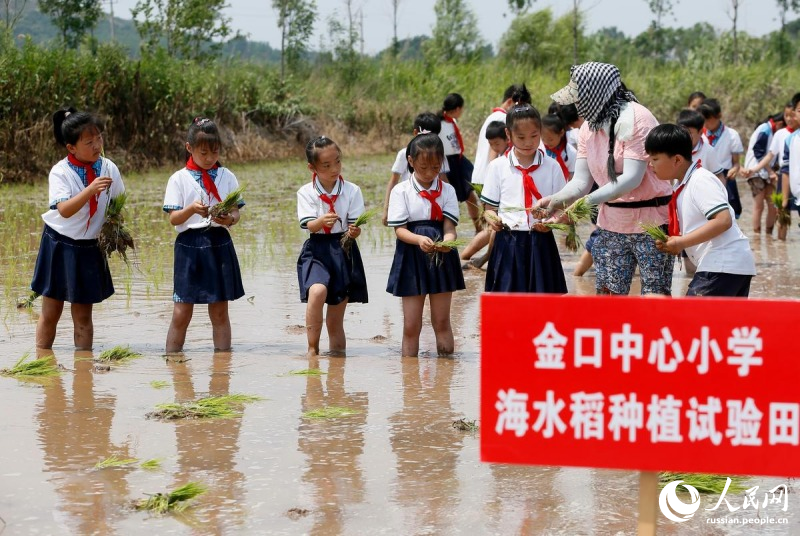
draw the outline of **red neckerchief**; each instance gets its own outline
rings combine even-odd
[[[461,133],[457,123],[454,119],[446,115],[446,112],[443,112],[443,120],[453,125],[457,140],[459,144],[460,151],[459,155],[463,156],[464,149],[464,145]]]
[[[699,164],[695,164],[688,172],[688,177],[673,193],[668,205],[669,216],[668,223],[668,232],[669,236],[681,236],[681,232],[677,209],[677,203],[678,197],[690,179],[692,173],[699,167]]]
[[[210,176],[209,171],[200,167],[194,162],[192,155],[190,156],[186,164],[186,169],[193,171],[200,172],[201,174],[203,186],[209,198],[209,205],[212,198],[216,198],[220,203],[222,200],[216,186]],[[217,162],[209,169],[215,169],[219,168],[219,163]]]
[[[770,126],[772,133],[774,134],[776,131],[777,130],[775,121],[771,118],[769,118],[768,122]]]
[[[442,189],[442,183],[439,179],[437,189],[433,191],[422,189],[419,190],[419,195],[430,202],[431,206],[431,213],[430,220],[435,221],[443,221],[443,214],[441,206],[435,200],[441,195]]]
[[[704,144],[702,137],[701,137],[696,147],[698,148],[694,149],[693,148],[692,154],[693,158],[701,149]],[[698,158],[699,159],[695,160],[697,167],[701,167],[702,159]]]
[[[312,176],[312,182],[314,185],[315,191],[319,193],[319,196],[321,201],[328,205],[329,209],[329,213],[336,214],[335,207],[335,203],[338,198],[339,194],[329,195],[325,193],[320,193],[318,192],[322,189],[321,185],[317,187],[317,175],[315,172]],[[323,227],[325,234],[330,234],[333,227]],[[340,175],[337,181],[344,181]],[[341,188],[339,190],[341,193]]]
[[[724,132],[725,128],[724,124],[721,121],[716,133],[712,132],[705,128],[704,127],[703,132],[709,140],[709,143],[713,146],[715,146],[717,140],[721,137],[723,132]]]
[[[504,108],[496,107],[497,108],[493,108],[492,113],[497,112],[501,112],[505,114],[507,114],[507,112]]]
[[[788,126],[784,128],[788,129],[787,130],[787,132],[791,134],[795,129]]]
[[[68,157],[69,163],[76,167],[84,169],[86,176],[87,188],[96,178],[96,174],[93,167],[93,164],[87,164],[79,160],[70,153],[69,152]],[[89,202],[89,218],[87,222],[87,230],[93,216],[97,212],[99,197],[99,193],[90,197]]]
[[[566,151],[567,142],[565,138],[561,140],[560,144],[555,147],[550,147],[546,145],[545,146],[549,153],[553,153],[554,157],[557,161],[561,168],[563,173],[566,180],[569,180],[569,169],[562,156],[562,153]]]
[[[508,156],[513,148],[513,144],[512,146],[509,140],[509,144],[505,151],[504,150],[503,156]]]
[[[517,165],[513,166],[523,174],[523,185],[525,197],[525,209],[531,209],[533,205],[533,199],[539,200],[543,197],[538,190],[533,179],[532,174],[534,172],[539,168],[545,155],[541,155],[540,164],[533,164],[527,168]]]

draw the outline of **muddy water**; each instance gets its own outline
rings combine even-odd
[[[189,332],[184,362],[166,362],[161,354],[171,311],[171,245],[174,235],[159,207],[168,171],[127,178],[132,227],[139,246],[132,271],[116,260],[112,264],[117,294],[95,310],[95,353],[72,351],[69,313],[62,320],[53,353],[66,372],[45,386],[0,377],[0,405],[3,409],[0,437],[0,512],[7,534],[627,534],[635,531],[638,477],[634,472],[565,468],[488,465],[479,463],[478,434],[454,430],[451,423],[458,419],[478,417],[478,300],[483,284],[482,272],[467,272],[467,290],[454,296],[452,313],[458,354],[451,358],[437,359],[431,329],[423,330],[420,358],[399,357],[402,323],[400,301],[384,292],[393,250],[392,232],[375,226],[366,229],[360,241],[368,276],[371,303],[347,308],[348,358],[305,359],[304,306],[299,303],[294,260],[305,236],[295,222],[294,192],[306,178],[301,164],[293,163],[288,173],[284,164],[240,168],[236,173],[247,187],[248,206],[234,235],[243,269],[246,298],[231,304],[235,351],[213,354],[209,323],[199,306]],[[6,201],[0,215],[0,245],[3,288],[0,368],[32,349],[38,303],[30,311],[13,307],[29,282],[41,227],[38,215],[46,201],[45,188],[5,188],[2,198],[19,200],[12,209]],[[763,237],[752,240],[761,274],[753,282],[753,297],[797,297],[800,233],[795,226],[786,244]],[[246,407],[243,418],[212,421],[160,422],[144,418],[157,404],[227,393],[259,394],[264,399]],[[202,482],[211,490],[181,515],[156,517],[130,509],[133,500],[189,482]],[[800,504],[793,494],[789,499],[788,525],[755,528],[706,525],[702,509],[692,521],[679,525],[660,519],[661,534],[800,534]],[[368,206],[378,204],[392,156],[345,161],[347,176],[363,187]],[[90,357],[116,344],[129,344],[145,357],[103,372],[95,369]],[[93,465],[112,455],[122,458],[161,459],[161,469],[149,471],[133,466],[98,470]],[[567,254],[564,258],[571,293],[593,294],[592,272],[582,279],[569,276],[577,257]],[[330,421],[305,419],[303,412],[327,406],[342,406],[357,413]],[[768,490],[786,480],[756,477],[749,483]],[[683,294],[690,278],[676,272],[673,287],[675,295]],[[322,376],[290,375],[291,371],[320,368]],[[743,215],[742,227],[750,233],[749,214]],[[154,388],[152,381],[166,382],[167,388]],[[730,516],[754,517],[754,510]]]

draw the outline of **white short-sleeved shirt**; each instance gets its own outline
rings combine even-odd
[[[474,166],[472,177],[473,184],[484,184],[486,171],[489,163],[490,149],[489,141],[486,138],[486,133],[488,126],[491,122],[497,121],[505,123],[506,119],[507,113],[500,108],[496,108],[487,118],[482,125],[477,142],[477,148],[473,164]]]
[[[740,154],[745,152],[738,132],[724,124],[722,132],[713,144],[720,167],[724,170],[730,170],[733,166],[733,154]],[[703,137],[705,143],[710,143],[707,136],[704,132]]]
[[[715,148],[708,143],[702,136],[698,143],[694,148],[692,152],[692,158],[693,162],[699,162],[702,167],[707,170],[716,175],[722,172],[723,168],[719,164]]]
[[[791,133],[788,128],[784,128],[777,131],[773,136],[770,145],[769,150],[775,158],[771,164],[774,165],[776,161],[778,168],[782,167],[784,154],[785,142],[788,137]]]
[[[168,212],[182,209],[198,201],[210,207],[220,202],[208,194],[203,187],[201,171],[193,171],[183,168],[172,175],[168,181],[163,204],[163,211]],[[221,199],[225,199],[228,194],[239,187],[236,177],[228,168],[222,166],[208,171],[215,185]],[[186,221],[179,225],[175,226],[175,230],[179,233],[200,225],[207,220],[198,214],[192,214]],[[221,226],[210,221],[209,226]],[[240,202],[239,207],[244,206],[244,202]]]
[[[748,148],[746,153],[744,165],[747,168],[755,167],[767,154],[771,145],[774,135],[771,124],[768,122],[760,125],[754,131],[749,140]],[[768,177],[768,169],[761,169],[756,175],[765,179]],[[770,162],[770,166],[774,164],[775,158],[773,152],[773,157]]]
[[[105,219],[106,208],[110,199],[124,193],[125,189],[120,172],[115,164],[107,158],[101,157],[98,177],[112,177],[111,187],[99,195],[97,209],[91,220],[89,219],[90,205],[88,201],[71,217],[65,218],[60,215],[56,207],[58,203],[69,200],[80,193],[86,188],[80,175],[69,164],[66,157],[54,165],[49,174],[49,210],[42,215],[43,222],[54,230],[63,235],[76,240],[93,239],[98,236]]]
[[[358,186],[350,182],[343,180],[341,176],[331,192],[326,192],[319,180],[313,180],[300,188],[297,193],[297,210],[301,228],[306,229],[309,222],[316,219],[330,211],[330,206],[321,199],[320,195],[337,196],[334,202],[334,209],[339,218],[331,229],[331,233],[339,233],[347,231],[349,225],[354,223],[358,217],[364,213],[365,209],[362,192]],[[320,229],[316,234],[325,234],[324,229]]]
[[[452,123],[442,120],[441,123],[441,129],[439,136],[444,146],[444,152],[445,156],[457,155],[461,154],[461,148],[455,130],[455,125],[458,123]]]
[[[732,223],[731,227],[721,234],[706,242],[686,248],[686,253],[696,266],[698,272],[708,272],[747,275],[756,275],[754,259],[747,237],[742,233],[736,222],[734,212],[728,203],[728,196],[725,187],[717,177],[706,169],[693,166],[687,172],[681,183],[686,185],[678,197],[677,204],[678,217],[682,235],[686,235],[704,225],[716,214],[724,210],[729,212]]]
[[[506,156],[496,158],[489,165],[486,176],[486,180],[480,200],[488,205],[499,208],[498,213],[503,222],[513,230],[530,230],[533,223],[531,213],[519,209],[525,207],[525,193],[522,172],[516,168],[520,163],[512,149]],[[550,196],[561,190],[566,184],[566,180],[560,167],[555,159],[545,156],[544,152],[539,150],[534,158],[533,165],[539,165],[532,175],[535,184],[540,194],[544,197]]]
[[[577,150],[578,139],[579,135],[579,128],[571,128],[566,131],[567,143]]]
[[[397,184],[392,190],[390,194],[388,214],[388,226],[393,227],[403,226],[410,222],[431,220],[431,202],[418,194],[424,189],[413,175],[411,179]],[[428,191],[437,191],[441,186],[441,194],[435,200],[442,210],[444,217],[451,220],[454,224],[458,224],[459,206],[454,188],[449,184],[441,182],[437,176],[432,183]]]
[[[577,159],[577,149],[568,143],[567,143],[564,150],[562,151],[561,156],[566,166],[570,176],[565,177],[568,181],[571,177],[571,174],[574,173],[575,167],[575,163]],[[554,159],[558,163],[555,153],[545,147],[545,151],[548,156]]]
[[[789,182],[791,194],[795,197],[795,204],[800,205],[797,201],[800,197],[800,138],[799,131],[795,131],[787,137],[784,143],[785,148],[783,153],[784,159],[781,171],[789,174]]]
[[[407,148],[402,148],[398,153],[395,161],[391,169],[392,173],[400,175],[399,183],[407,180],[411,177],[411,173],[408,169],[408,162],[406,156]],[[446,157],[442,162],[442,167],[439,174],[444,174],[449,173],[450,169]]]

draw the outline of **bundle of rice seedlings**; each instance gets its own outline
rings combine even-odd
[[[564,214],[568,217],[570,221],[574,224],[589,220],[593,217],[597,215],[598,207],[588,202],[586,197],[582,197],[564,210]]]
[[[791,216],[789,212],[783,205],[783,194],[775,192],[771,194],[771,200],[774,205],[777,209],[777,219],[779,226],[784,227],[788,227],[791,223]]]
[[[445,241],[441,240],[434,242],[434,249],[427,254],[433,264],[438,267],[442,264],[444,256],[450,252],[444,253],[437,248],[456,248],[464,246],[470,242],[466,239],[458,238],[457,239]]]
[[[19,298],[16,305],[18,309],[31,308],[36,299],[41,295],[31,290],[26,298]]]
[[[482,194],[483,186],[485,185],[481,184],[473,183],[471,185],[477,196],[480,197]]]
[[[161,468],[161,459],[150,459],[140,463],[140,468],[147,470],[156,470]]]
[[[148,413],[145,417],[165,420],[215,418],[229,418],[241,416],[243,404],[260,400],[260,397],[248,395],[235,394],[229,395],[206,397],[194,401],[182,403],[167,403],[157,405],[155,411]]]
[[[573,252],[577,252],[583,245],[581,240],[577,232],[577,228],[574,224],[568,226],[567,234],[565,238],[565,245],[569,251]]]
[[[138,462],[138,460],[133,458],[129,459],[122,459],[118,458],[114,455],[110,456],[110,457],[95,464],[95,469],[103,469],[108,468],[121,467],[133,464]]]
[[[0,375],[22,379],[41,378],[53,377],[61,373],[52,356],[48,356],[30,361],[26,361],[30,357],[30,353],[26,353],[10,368],[0,369]]]
[[[477,432],[479,429],[476,419],[471,421],[464,418],[462,418],[455,421],[453,421],[452,425],[456,430],[470,432]]]
[[[133,504],[136,510],[146,510],[158,514],[164,514],[171,511],[178,512],[185,510],[188,506],[188,501],[206,492],[207,488],[202,484],[195,482],[190,482],[170,492],[149,495],[147,499],[140,499]]]
[[[359,228],[369,222],[382,211],[382,207],[377,207],[364,212],[360,215],[353,224],[354,226]],[[349,236],[349,235],[346,231],[342,236],[340,243],[345,254],[349,256],[349,254],[353,244],[355,243],[355,239]]]
[[[343,407],[331,406],[320,408],[303,413],[302,417],[309,419],[324,419],[335,418],[353,415],[360,413],[359,411]]]
[[[210,208],[209,213],[210,217],[220,217],[226,215],[238,207],[242,199],[242,194],[244,190],[243,186],[240,187],[232,191],[219,203]]]
[[[721,494],[724,489],[728,477],[724,476],[707,474],[668,472],[659,472],[659,483],[662,487],[670,482],[677,480],[683,480],[683,484],[687,484],[696,488],[700,493]],[[726,493],[738,493],[747,489],[745,485],[745,479],[738,476],[731,476],[731,483]]]
[[[667,241],[669,237],[667,234],[659,224],[652,223],[648,223],[640,222],[639,225],[643,231],[655,240],[665,242]]]
[[[168,387],[171,385],[170,382],[162,380],[154,380],[150,382],[150,386],[155,389],[163,389]]]
[[[317,376],[327,374],[319,369],[305,369],[303,370],[294,370],[287,373],[290,375],[296,375]]]
[[[106,219],[101,228],[98,238],[98,243],[102,252],[109,258],[115,251],[128,265],[127,248],[135,249],[134,242],[129,230],[125,225],[123,212],[127,198],[127,194],[123,193],[116,197],[109,200],[106,209]]]
[[[134,351],[128,346],[119,346],[119,345],[104,351],[96,358],[96,361],[109,363],[114,362],[118,363],[127,361],[136,358],[142,357],[142,354]]]
[[[502,221],[500,217],[495,215],[495,214],[484,211],[482,215],[483,220],[487,222],[487,224],[498,223],[502,225],[503,230],[510,231],[510,227]]]

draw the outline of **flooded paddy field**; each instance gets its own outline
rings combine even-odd
[[[162,351],[172,311],[172,245],[175,234],[160,206],[170,169],[127,177],[129,223],[138,246],[130,268],[114,257],[111,264],[117,294],[94,309],[94,352],[74,352],[68,306],[60,323],[53,352],[62,374],[41,384],[0,377],[1,430],[0,437],[0,534],[118,534],[122,535],[179,534],[632,534],[636,529],[638,473],[627,471],[480,464],[477,430],[460,431],[452,425],[458,419],[475,420],[479,412],[479,304],[484,271],[466,271],[467,290],[454,294],[452,314],[457,352],[452,358],[437,358],[431,327],[423,328],[420,358],[401,358],[402,302],[384,291],[394,249],[394,233],[376,223],[365,227],[359,242],[366,267],[370,302],[349,306],[344,322],[348,340],[347,357],[306,358],[305,307],[299,300],[295,263],[306,234],[297,224],[295,192],[309,178],[301,161],[238,167],[233,171],[247,188],[241,224],[232,228],[247,296],[230,304],[234,351],[213,353],[210,324],[203,306],[196,306],[183,358],[166,360]],[[16,299],[26,296],[40,237],[47,187],[4,186],[0,222],[0,320],[0,369],[12,366],[26,351],[35,356],[34,336],[39,300],[29,309],[16,309]],[[759,273],[752,284],[752,297],[798,298],[800,283],[800,231],[795,223],[786,242],[751,236]],[[746,482],[763,490],[785,483],[790,486],[788,525],[707,526],[703,508],[691,522],[676,525],[661,517],[659,534],[800,534],[800,504],[794,483],[786,479],[754,477]],[[243,416],[230,419],[162,421],[145,417],[160,404],[231,394],[261,396],[241,409]],[[393,155],[344,160],[344,177],[362,186],[368,208],[381,203]],[[132,502],[189,482],[200,482],[209,489],[181,513],[158,516],[132,509]],[[143,356],[105,369],[91,360],[116,345],[128,345]],[[580,279],[570,275],[578,256],[564,252],[563,259],[571,294],[594,294],[593,272]],[[672,293],[683,296],[690,278],[676,270]],[[306,412],[341,407],[345,415],[315,419]],[[137,462],[99,469],[94,465],[112,456]],[[750,235],[750,217],[747,211],[739,224]],[[758,511],[734,512],[729,517],[756,517]],[[156,468],[142,468],[144,460],[158,460]],[[472,235],[469,223],[460,225],[463,236]]]

